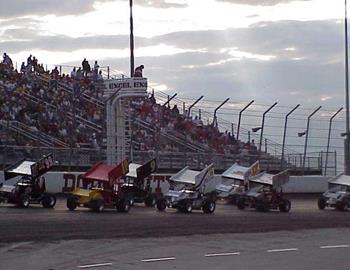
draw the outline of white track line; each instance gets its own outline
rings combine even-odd
[[[99,263],[101,264],[97,264],[83,265],[77,267],[79,268],[91,268],[96,267],[109,266],[113,264],[111,263]]]
[[[321,249],[325,249],[340,248],[345,248],[350,247],[350,245],[334,245],[330,246],[320,246]]]
[[[176,258],[174,257],[167,257],[163,258],[158,258],[146,259],[140,260],[143,262],[156,262],[165,261],[176,260]]]
[[[290,248],[286,249],[278,249],[268,250],[266,251],[270,253],[277,252],[287,252],[294,251],[298,251],[298,248]]]
[[[206,254],[205,257],[210,257],[225,256],[240,255],[240,252],[229,252],[225,253],[216,253]]]

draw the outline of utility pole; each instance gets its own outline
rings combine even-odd
[[[134,77],[134,42],[133,25],[133,15],[132,11],[133,5],[133,0],[129,0],[130,8],[130,76],[131,78]]]

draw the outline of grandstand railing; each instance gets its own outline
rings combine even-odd
[[[74,114],[70,112],[66,112],[66,114],[71,120],[75,120],[79,123],[83,124],[87,127],[95,131],[100,131],[102,130],[102,126],[95,123],[84,118],[77,114]],[[27,99],[36,104],[44,104],[45,106],[50,108],[56,111],[58,111],[58,108],[54,105],[40,98],[33,96],[28,93],[24,92],[23,96]]]
[[[163,130],[162,128],[159,132],[160,135],[168,139],[173,142],[177,143],[185,147],[194,151],[199,152],[207,151],[211,150],[207,145],[201,144],[194,142],[193,141],[188,139],[183,135],[175,131]],[[135,117],[131,117],[132,121],[133,119],[133,124],[134,124],[141,127],[146,129],[156,134],[157,132],[153,125],[145,121],[143,121]]]
[[[85,100],[85,101],[90,102],[101,108],[104,108],[104,102],[91,96],[86,93],[82,93],[81,97],[82,96]],[[58,89],[61,90],[65,91],[72,95],[73,97],[73,89],[70,85],[64,84],[65,83],[59,81],[57,85]],[[45,84],[48,88],[49,80],[51,79],[43,75],[39,74],[35,77],[45,83]]]
[[[0,145],[0,160],[3,166],[10,165],[23,158],[36,159],[41,157],[45,154],[52,153],[57,162],[57,166],[63,169],[83,171],[94,164],[106,160],[106,149],[68,148],[39,147]],[[239,161],[241,165],[247,166],[253,163],[257,158],[257,154],[246,154],[228,155],[211,153],[181,152],[151,151],[134,151],[132,162],[139,163],[143,163],[153,158],[158,158],[159,169],[164,171],[169,170],[179,170],[186,166],[190,166],[193,169],[201,169],[207,164],[214,163],[216,171],[221,171],[225,170],[235,162]],[[288,168],[296,172],[308,174],[312,173],[317,174],[322,174],[324,167],[322,161],[322,156],[315,155],[307,158],[307,165],[302,172],[299,165],[301,157],[285,157],[290,160],[285,165],[284,169]],[[260,160],[262,170],[273,171],[280,171],[280,163],[274,158],[267,157]],[[336,169],[332,172],[329,169],[327,175],[336,174]]]
[[[28,126],[25,124],[18,121],[10,121],[0,120],[0,125],[14,132],[20,133],[22,135],[32,140],[37,141],[46,146],[55,146],[53,145],[64,147],[68,147],[68,144],[67,144],[60,140],[56,138],[46,134],[38,130],[33,130],[32,127]]]

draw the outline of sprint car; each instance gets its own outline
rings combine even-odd
[[[128,173],[128,161],[125,160],[118,165],[109,165],[98,163],[93,166],[80,177],[82,181],[78,181],[76,185],[68,195],[66,204],[68,209],[72,211],[79,207],[89,208],[96,212],[103,212],[107,208],[113,208],[120,212],[129,212],[130,208],[130,203],[129,201],[120,190],[121,178]]]
[[[145,179],[157,170],[157,164],[156,159],[153,159],[142,165],[136,164],[133,163],[129,164],[129,172],[126,174],[124,182],[121,187],[121,192],[129,199],[131,206],[135,203],[145,203],[146,206],[150,207],[154,207],[156,203],[157,198],[157,194],[153,193],[150,185],[150,181]]]
[[[236,205],[238,199],[243,193],[249,189],[249,177],[254,176],[260,171],[259,164],[259,160],[252,165],[253,166],[247,167],[241,166],[237,163],[233,164],[232,166],[222,173],[221,178],[221,182],[217,185],[216,190],[218,198],[225,199],[228,203]]]
[[[289,212],[291,208],[291,202],[287,199],[284,198],[283,193],[282,186],[289,181],[289,172],[290,171],[286,170],[274,175],[263,172],[249,179],[250,183],[250,189],[240,196],[237,201],[237,205],[238,209],[242,210],[246,208],[253,208],[259,211],[267,211],[271,209],[278,209],[282,212]]]
[[[6,181],[19,176],[22,177],[13,185],[6,185],[2,183],[0,185],[0,202],[14,204],[20,207],[27,208],[32,204],[40,204],[45,208],[53,208],[56,203],[56,196],[46,191],[46,181],[43,175],[51,169],[54,165],[53,156],[50,154],[37,161],[26,160],[22,160],[15,164],[4,169],[4,177]]]
[[[214,213],[216,206],[216,196],[214,192],[206,193],[205,188],[206,184],[212,180],[214,175],[213,163],[200,171],[191,170],[187,167],[184,168],[169,179],[170,187],[169,191],[166,193],[164,197],[158,200],[156,206],[159,211],[164,211],[167,207],[171,208],[175,208],[184,213],[190,213],[194,210],[201,210],[205,213]]]
[[[329,188],[326,192],[325,191],[322,195],[318,200],[318,207],[321,211],[327,207],[334,208],[341,211],[347,210],[350,206],[350,176],[344,174],[340,174],[328,180]]]

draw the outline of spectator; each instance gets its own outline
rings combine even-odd
[[[136,68],[134,73],[134,77],[143,77],[143,73],[144,65],[141,65]]]
[[[50,75],[50,89],[54,89],[53,88],[57,90],[58,83],[57,81],[59,76],[59,72],[57,68],[57,65],[52,71]]]
[[[76,69],[74,66],[73,70],[72,70],[70,75],[72,79],[76,79],[77,75]]]
[[[98,71],[100,66],[99,66],[97,61],[95,61],[94,68],[94,75],[97,76],[98,75]]]
[[[103,81],[102,70],[100,70],[98,76],[97,77],[97,81]]]
[[[84,60],[82,62],[83,76],[86,77],[87,77],[88,72],[90,72],[90,66],[87,60],[86,59],[85,57]]]
[[[3,63],[7,65],[8,67],[12,69],[13,67],[13,63],[10,57],[5,53],[3,55]]]

